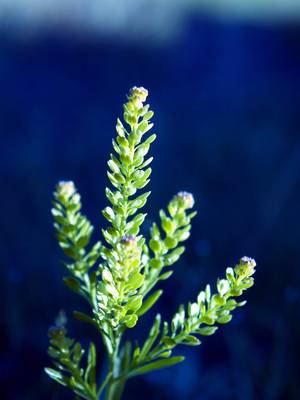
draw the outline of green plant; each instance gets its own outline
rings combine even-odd
[[[127,102],[124,106],[124,119],[130,128],[125,128],[119,119],[116,128],[118,135],[116,140],[112,142],[115,153],[108,162],[109,170],[108,177],[115,190],[106,189],[106,195],[111,205],[102,211],[110,226],[102,230],[106,244],[97,243],[87,250],[94,227],[81,212],[81,200],[73,182],[59,182],[56,188],[52,211],[55,220],[56,238],[65,255],[71,259],[70,263],[62,263],[71,275],[63,279],[67,287],[84,298],[91,306],[91,316],[75,311],[75,318],[93,325],[101,335],[109,360],[109,370],[104,381],[99,386],[96,371],[96,346],[90,342],[85,369],[82,365],[83,350],[80,344],[66,336],[67,331],[61,318],[49,329],[50,345],[48,353],[52,358],[56,369],[46,368],[47,374],[59,383],[68,387],[76,393],[77,397],[92,400],[103,398],[107,400],[117,400],[121,398],[127,379],[181,362],[185,357],[172,356],[172,350],[179,344],[195,346],[201,343],[197,336],[210,336],[219,328],[215,325],[231,321],[231,311],[247,302],[237,302],[233,299],[253,285],[254,260],[244,256],[235,267],[226,269],[226,279],[217,280],[217,292],[212,295],[209,284],[198,296],[195,302],[180,306],[170,324],[161,322],[161,315],[157,314],[148,336],[142,346],[136,341],[133,348],[130,342],[121,343],[124,331],[135,326],[139,318],[153,306],[162,294],[162,290],[151,291],[159,281],[168,279],[173,273],[167,268],[179,259],[185,248],[181,245],[190,235],[190,223],[196,212],[188,212],[194,205],[193,195],[180,191],[169,203],[167,212],[160,210],[160,227],[154,223],[150,231],[151,238],[148,244],[138,231],[147,214],[137,213],[145,204],[150,191],[134,197],[137,191],[145,187],[149,181],[151,158],[145,159],[151,144],[155,139],[155,134],[144,140],[144,135],[154,125],[148,122],[154,113],[144,103],[148,93],[144,88],[133,87],[130,91]]]

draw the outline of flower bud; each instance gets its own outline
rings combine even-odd
[[[181,191],[174,196],[170,203],[173,208],[178,210],[179,211],[183,211],[187,209],[192,208],[194,205],[194,199],[192,194],[184,191]]]
[[[249,277],[250,276],[255,272],[255,268],[256,264],[255,260],[249,257],[248,257],[245,256],[240,259],[240,263],[235,267],[235,272],[237,272],[241,275],[243,275],[243,274]]]
[[[74,193],[75,195],[76,189],[73,181],[60,181],[56,186],[56,191],[55,195],[57,196],[57,195],[61,197],[65,200],[68,200]]]
[[[135,86],[130,89],[130,90],[128,98],[129,102],[135,104],[137,108],[142,108],[143,106],[143,104],[141,103],[145,102],[146,99],[148,95],[148,91],[145,88],[141,87],[137,87]]]
[[[60,341],[64,339],[65,335],[67,332],[66,328],[62,325],[54,325],[56,326],[51,326],[48,331],[48,336],[52,339],[56,341]]]

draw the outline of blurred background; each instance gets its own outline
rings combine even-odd
[[[95,331],[72,317],[72,310],[87,311],[82,301],[64,287],[62,277],[67,274],[58,261],[63,258],[54,237],[50,205],[57,180],[74,180],[83,200],[83,212],[95,226],[94,241],[101,237],[101,227],[107,225],[101,211],[107,204],[103,189],[109,184],[106,172],[117,117],[122,117],[122,105],[130,88],[135,85],[147,87],[157,136],[149,154],[154,157],[152,179],[147,188],[152,194],[144,209],[148,214],[143,230],[147,237],[151,223],[158,220],[158,211],[180,190],[193,192],[198,212],[185,253],[174,267],[174,276],[163,284],[164,295],[156,307],[140,321],[134,333],[142,343],[148,332],[156,312],[161,311],[164,320],[170,321],[180,303],[195,299],[208,282],[214,287],[217,277],[224,277],[225,267],[234,266],[243,255],[255,258],[258,263],[254,286],[242,296],[249,302],[246,306],[233,312],[233,320],[195,348],[176,348],[175,354],[186,356],[185,363],[129,381],[124,399],[180,400],[295,400],[300,398],[299,292],[300,152],[300,4],[298,0],[126,0],[0,0],[0,101],[1,225],[0,258],[1,262],[0,391],[2,400],[64,400],[74,398],[70,391],[49,380],[42,369],[52,364],[46,353],[48,343],[47,330],[61,309],[67,313],[69,334],[87,346],[90,337],[102,348]],[[99,349],[98,364],[105,368],[104,354]]]

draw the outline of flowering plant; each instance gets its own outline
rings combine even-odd
[[[121,343],[125,330],[134,328],[138,321],[157,301],[162,294],[162,290],[152,291],[158,282],[169,278],[173,271],[168,268],[178,260],[186,248],[180,244],[189,237],[192,219],[197,213],[188,211],[195,205],[192,193],[180,192],[171,199],[166,211],[160,210],[160,225],[153,223],[150,232],[151,238],[147,244],[139,229],[147,214],[137,213],[145,204],[150,192],[134,196],[149,183],[151,158],[145,158],[156,135],[151,135],[144,141],[144,135],[154,126],[149,121],[153,115],[148,105],[144,105],[148,92],[143,88],[134,87],[130,91],[127,102],[124,106],[124,121],[128,124],[129,130],[118,119],[116,128],[118,136],[112,143],[115,152],[108,162],[108,177],[115,190],[106,188],[105,193],[111,205],[102,211],[110,226],[102,230],[105,245],[98,242],[89,248],[90,239],[94,228],[85,216],[81,214],[81,199],[73,182],[59,182],[55,191],[52,211],[57,240],[64,253],[72,261],[62,264],[71,274],[63,280],[68,288],[82,297],[89,303],[91,310],[90,316],[75,310],[74,317],[95,327],[101,336],[109,361],[109,369],[103,382],[99,384],[96,369],[96,346],[90,342],[85,367],[82,366],[83,350],[81,344],[66,336],[65,322],[61,316],[49,330],[50,346],[48,352],[56,368],[46,368],[46,373],[52,378],[73,391],[78,399],[99,400],[104,395],[104,400],[120,400],[126,381],[130,378],[179,363],[185,358],[171,355],[173,350],[179,344],[195,346],[201,343],[198,337],[211,335],[218,329],[217,325],[229,322],[232,318],[230,311],[247,303],[234,300],[253,284],[255,260],[244,256],[235,267],[226,269],[226,278],[217,280],[217,291],[213,296],[209,285],[197,295],[197,299],[186,306],[180,305],[170,323],[161,323],[161,315],[157,314],[148,336],[142,345],[136,341],[133,348],[129,341]]]

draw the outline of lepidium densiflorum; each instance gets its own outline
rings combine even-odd
[[[58,242],[69,262],[61,262],[71,275],[63,279],[69,289],[83,297],[90,304],[90,314],[74,311],[75,318],[92,325],[100,334],[107,353],[109,364],[107,375],[102,382],[98,382],[96,367],[97,353],[95,344],[90,342],[84,367],[82,366],[85,351],[79,342],[67,337],[66,318],[59,318],[49,330],[50,345],[48,352],[56,368],[46,368],[47,374],[61,384],[68,387],[80,398],[88,400],[109,400],[120,400],[127,379],[181,362],[185,358],[172,354],[173,348],[179,344],[193,346],[200,345],[199,336],[209,336],[217,330],[219,325],[229,322],[232,318],[231,311],[244,305],[245,301],[237,302],[233,297],[238,297],[254,284],[255,260],[244,256],[234,268],[227,268],[225,278],[217,280],[215,293],[211,293],[211,288],[208,284],[198,295],[195,301],[180,305],[170,322],[162,322],[160,314],[156,315],[147,337],[143,340],[136,340],[133,347],[130,341],[122,342],[124,331],[128,328],[132,329],[142,317],[158,300],[163,292],[160,288],[153,291],[158,282],[167,280],[174,273],[170,268],[186,250],[183,244],[190,236],[191,222],[196,215],[192,209],[195,203],[193,194],[182,190],[172,197],[165,210],[159,210],[159,223],[153,223],[150,229],[150,239],[146,241],[140,233],[140,227],[147,215],[139,211],[145,204],[150,193],[143,190],[149,181],[152,157],[147,157],[150,146],[157,136],[146,134],[153,126],[150,120],[154,114],[145,103],[148,93],[143,87],[132,87],[124,105],[124,124],[117,119],[117,138],[111,142],[114,150],[108,162],[108,176],[111,186],[104,189],[110,205],[102,211],[107,225],[102,231],[105,243],[98,242],[89,246],[94,228],[87,217],[81,214],[81,197],[72,181],[60,181],[56,186],[52,211],[55,221],[54,225]]]

